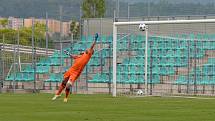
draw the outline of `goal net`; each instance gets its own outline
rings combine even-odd
[[[215,80],[215,19],[201,19],[197,20],[172,20],[150,21],[141,21],[119,22],[114,22],[113,29],[113,83],[112,81],[113,89],[113,96],[124,95],[130,95],[134,96],[143,95],[214,95],[215,89],[214,90]]]

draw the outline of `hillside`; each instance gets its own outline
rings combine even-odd
[[[18,17],[24,18],[33,16],[39,18],[45,18],[45,14],[46,10],[49,14],[49,17],[52,18],[59,19],[59,6],[62,5],[63,7],[63,19],[65,20],[69,20],[73,18],[78,19],[80,18],[80,6],[82,2],[82,0],[31,0],[0,0],[0,16],[5,17],[13,16]],[[186,0],[188,1],[183,0],[179,2],[178,0],[150,0],[150,15],[155,16],[181,15],[191,15],[214,14],[215,12],[214,2],[215,0]],[[127,15],[127,6],[129,1],[131,5],[130,9],[131,17],[147,16],[148,15],[148,11],[147,6],[148,8],[147,0],[144,3],[142,0],[120,0],[120,17],[126,17]],[[106,0],[106,13],[105,17],[113,17],[113,11],[116,5],[114,0]]]

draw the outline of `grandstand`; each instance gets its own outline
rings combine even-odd
[[[183,34],[185,35],[163,36],[149,36],[148,63],[148,83],[150,85],[150,94],[164,93],[177,94],[214,94],[215,74],[215,35],[199,34]],[[12,66],[5,79],[4,86],[10,88],[15,81],[17,89],[33,89],[34,73],[36,74],[37,89],[44,90],[55,90],[62,79],[63,72],[68,69],[71,64],[69,57],[63,53],[61,55],[59,51],[54,51],[54,53],[48,57],[41,57],[36,63],[36,68],[35,72],[31,64],[27,63],[21,63],[21,70],[17,73],[12,73],[13,67],[18,66],[15,62]],[[145,54],[144,56],[145,48],[145,35],[137,35],[133,34],[125,37],[119,36],[123,38],[118,43],[117,50],[118,56],[123,57],[117,60],[117,82],[119,85],[118,90],[120,90],[124,93],[132,94],[136,89],[141,89],[145,82],[144,77],[145,72],[144,68]],[[92,58],[85,69],[76,86],[76,91],[79,93],[111,93],[112,75],[112,36],[101,36],[97,48],[102,50],[95,52]],[[93,36],[84,36],[81,41],[74,43],[63,50],[67,50],[75,54],[77,54],[86,49],[89,44],[93,42]],[[61,62],[63,66],[61,69]]]

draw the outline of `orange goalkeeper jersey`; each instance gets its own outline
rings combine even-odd
[[[74,63],[73,64],[69,69],[64,75],[64,78],[70,77],[69,80],[74,81],[79,77],[83,70],[85,66],[89,61],[91,57],[93,54],[94,50],[92,49],[88,49],[86,53],[86,51],[81,55],[74,59]]]

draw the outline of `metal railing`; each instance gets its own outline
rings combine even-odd
[[[2,51],[13,52],[15,47],[15,49],[19,49],[19,52],[22,53],[31,54],[32,52],[32,47],[30,46],[25,46],[21,45],[17,46],[19,45],[10,44],[6,44],[0,43],[0,46],[4,46],[4,48],[2,48]],[[39,55],[46,55],[48,54],[49,56],[53,54],[55,50],[56,51],[58,50],[54,49],[48,49],[48,53],[45,52],[47,52],[46,48],[41,48],[37,47],[35,48],[36,50],[36,54]]]

